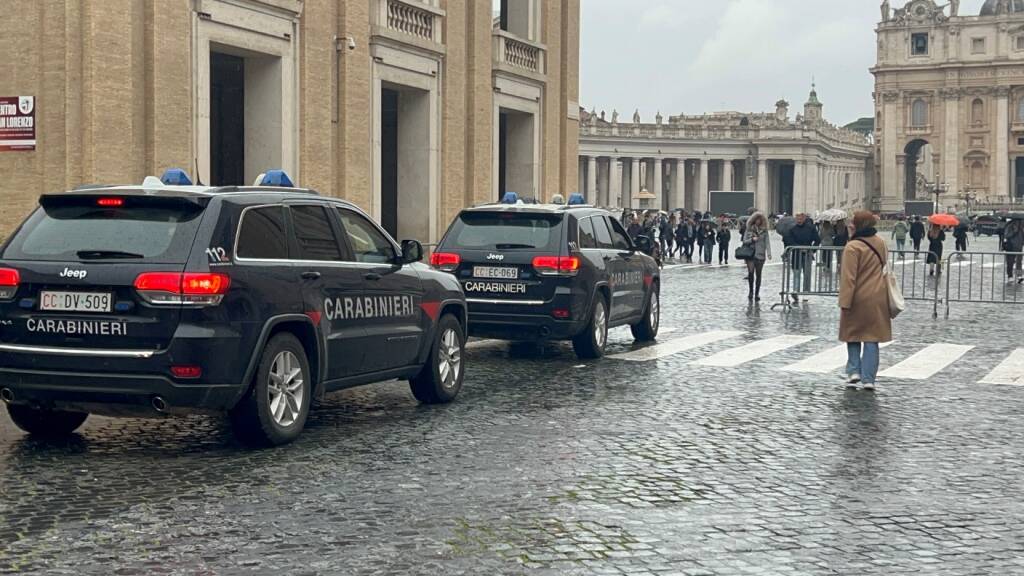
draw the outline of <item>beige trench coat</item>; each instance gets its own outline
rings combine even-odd
[[[883,274],[883,266],[873,251],[862,241],[858,239],[849,241],[843,252],[839,294],[839,305],[841,309],[839,340],[845,342],[871,342],[884,343],[892,340],[892,325],[889,313],[888,290]],[[885,261],[888,261],[888,252],[884,241],[877,236],[863,238],[874,247]]]

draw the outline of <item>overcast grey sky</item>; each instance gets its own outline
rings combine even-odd
[[[774,102],[783,97],[790,101],[794,117],[807,99],[813,74],[828,121],[842,125],[873,114],[873,78],[868,70],[876,59],[874,28],[880,18],[880,0],[581,0],[581,104],[588,110],[617,110],[626,121],[638,107],[645,122],[651,121],[658,110],[664,115],[684,113],[693,114],[725,110],[754,112],[774,110]],[[963,0],[960,14],[977,14],[984,0]],[[893,7],[903,6],[902,0],[891,0]]]

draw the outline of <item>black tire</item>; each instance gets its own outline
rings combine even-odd
[[[8,404],[7,408],[8,414],[15,425],[22,430],[32,435],[51,438],[69,435],[81,426],[88,417],[88,413],[38,409],[24,405]]]
[[[449,403],[457,397],[464,381],[465,369],[464,363],[466,338],[463,328],[456,318],[450,314],[445,314],[440,318],[427,362],[418,374],[410,380],[410,390],[417,400],[426,404],[436,404]]]
[[[592,307],[589,321],[585,329],[572,339],[574,351],[580,359],[597,359],[603,356],[607,342],[608,326],[608,308],[605,298],[600,294],[596,297]]]
[[[655,284],[651,288],[642,318],[639,322],[630,326],[634,339],[639,342],[651,342],[656,340],[660,326],[660,298],[659,287]]]
[[[280,333],[271,338],[264,349],[249,392],[230,413],[232,427],[239,439],[249,444],[261,446],[278,446],[295,440],[301,433],[306,422],[312,400],[311,372],[305,351],[301,343],[291,333]],[[294,373],[295,367],[301,371],[296,375],[287,376]],[[275,410],[281,415],[275,417]]]

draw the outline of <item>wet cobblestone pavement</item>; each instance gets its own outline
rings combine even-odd
[[[580,363],[565,344],[537,351],[484,341],[472,344],[464,393],[449,407],[417,405],[403,382],[336,393],[311,415],[306,433],[291,447],[255,451],[237,445],[221,419],[201,417],[158,421],[93,418],[69,441],[46,443],[26,438],[0,415],[0,570],[28,574],[631,574],[938,574],[1024,574],[1024,388],[980,383],[1022,344],[1024,316],[1017,307],[959,307],[949,321],[932,319],[929,307],[916,303],[896,324],[896,342],[882,352],[884,370],[940,343],[972,347],[938,373],[923,379],[882,377],[878,394],[842,390],[838,372],[822,374],[785,369],[834,347],[838,316],[834,300],[812,299],[786,315],[768,310],[775,297],[748,308],[742,268],[669,268],[664,275],[662,344],[719,330],[737,334],[638,362],[627,329],[613,331],[610,359]],[[714,354],[785,335],[811,338],[730,367],[693,364]],[[777,291],[781,267],[768,267],[765,292]]]

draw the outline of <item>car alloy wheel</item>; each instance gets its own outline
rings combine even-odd
[[[458,383],[462,368],[462,363],[460,341],[459,336],[454,329],[449,328],[445,330],[442,335],[438,351],[438,370],[441,380],[441,384],[445,389],[450,390]]]
[[[298,358],[290,351],[286,350],[277,354],[272,364],[268,386],[269,404],[271,414],[276,424],[283,427],[288,427],[294,424],[302,411],[304,399],[304,375]]]
[[[660,301],[658,293],[656,290],[652,290],[649,306],[652,332],[657,333],[660,323]]]
[[[607,338],[607,327],[605,307],[599,304],[595,306],[594,321],[594,339],[595,343],[599,349],[604,348]]]

